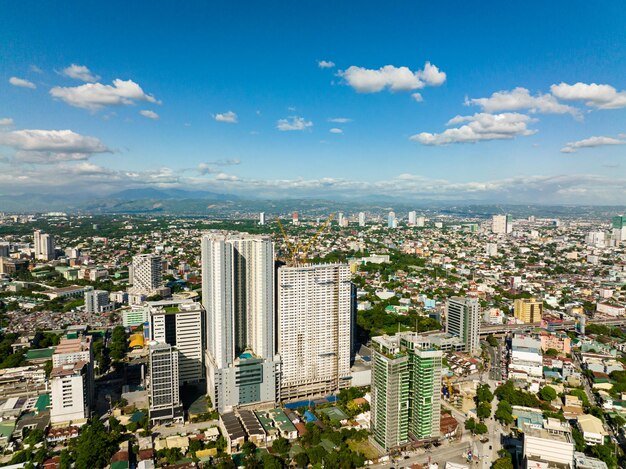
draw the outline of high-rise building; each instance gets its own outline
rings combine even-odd
[[[617,216],[613,217],[612,222],[612,229],[613,229],[612,233],[615,244],[619,245],[621,242],[626,241],[626,216],[622,215],[623,216]]]
[[[498,254],[498,247],[497,243],[487,243],[486,246],[485,253],[488,257],[497,256]]]
[[[338,226],[343,226],[344,216],[345,215],[341,212],[339,212],[337,218]]]
[[[162,261],[160,256],[151,254],[141,254],[133,257],[132,261],[130,281],[132,285],[132,289],[133,293],[150,295],[157,290],[162,287]]]
[[[34,241],[35,259],[47,261],[55,259],[55,248],[54,239],[52,235],[42,233],[40,230],[34,230]]]
[[[207,353],[206,360],[208,393],[215,407],[222,413],[240,405],[261,402],[274,402],[276,398],[276,367],[274,337],[274,248],[270,237],[236,233],[231,235],[209,234],[202,237],[202,296],[207,315]]]
[[[201,304],[188,300],[186,301],[160,301],[148,303],[149,313],[149,336],[150,340],[170,345],[178,350],[178,362],[179,382],[181,386],[185,384],[194,384],[202,381],[205,377],[204,360],[205,340],[205,311]]]
[[[283,266],[278,269],[277,290],[277,344],[281,362],[280,400],[290,400],[303,397],[327,395],[349,385],[352,337],[353,303],[351,295],[352,288],[349,265],[344,264],[325,264],[321,265]]]
[[[178,374],[178,350],[168,344],[154,343],[149,346],[149,412],[150,420],[154,422],[159,421],[182,421],[184,417],[184,411],[180,400]]]
[[[476,298],[462,297],[450,297],[446,304],[446,332],[460,338],[465,345],[465,351],[468,353],[477,353],[480,349],[479,344],[480,324],[481,320],[480,313],[480,304]]]
[[[260,212],[259,217],[259,225],[265,225],[265,212]]]
[[[416,223],[414,224],[418,227],[424,227],[425,225],[425,217],[421,216],[416,218]]]
[[[525,323],[534,323],[542,321],[543,307],[543,303],[533,298],[521,298],[514,301],[514,314],[515,318],[524,322]]]
[[[365,213],[363,212],[359,212],[358,217],[358,222],[360,227],[364,227],[365,225]]]
[[[60,368],[66,365],[72,365],[80,362],[86,364],[84,370],[81,368],[81,375],[84,375],[82,385],[86,398],[85,407],[90,408],[95,395],[94,372],[94,362],[92,342],[90,336],[82,336],[74,339],[62,339],[55,349],[55,353],[52,356],[52,364],[53,368]]]
[[[76,362],[66,363],[52,369],[50,376],[51,402],[51,406],[50,419],[52,424],[59,424],[63,423],[68,425],[72,423],[80,425],[85,422],[90,415],[90,411],[91,399],[90,395],[91,389],[89,385],[89,364],[81,360]]]
[[[495,234],[508,234],[512,232],[512,217],[509,215],[494,215],[492,218],[492,232]]]
[[[388,228],[392,229],[397,227],[397,221],[395,213],[396,212],[390,211],[388,215]]]
[[[400,333],[393,336],[381,336],[372,338],[371,434],[373,442],[385,451],[404,444],[411,440],[421,440],[439,437],[440,432],[442,352],[431,344],[428,339],[413,333]]]
[[[416,223],[417,216],[416,211],[410,211],[408,215],[408,223],[410,226],[414,226]]]
[[[109,296],[109,292],[104,290],[87,290],[84,294],[85,306],[85,310],[88,314],[92,314],[104,312],[111,311],[113,310],[115,305],[110,302]]]
[[[295,225],[299,224],[299,215],[297,211],[294,211],[292,214],[292,223]]]

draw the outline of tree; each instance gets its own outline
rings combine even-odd
[[[572,435],[575,443],[575,447],[576,451],[583,452],[584,452],[587,446],[582,433],[576,427],[572,427]]]
[[[558,350],[553,348],[550,348],[544,352],[543,355],[546,356],[552,357],[556,357],[559,355],[559,351]]]
[[[284,467],[284,463],[282,459],[276,456],[269,454],[270,453],[265,453],[262,458],[263,468],[266,469],[281,469]]]
[[[288,453],[291,447],[290,442],[289,444],[288,440],[283,437],[279,437],[273,442],[272,447],[273,451],[279,454],[284,454]]]
[[[491,404],[488,402],[481,402],[477,407],[477,416],[482,420],[483,420],[490,417],[491,415]]]
[[[307,467],[309,463],[309,459],[306,453],[307,452],[300,452],[295,456],[295,460],[296,464],[299,468],[305,468]]]
[[[544,387],[540,389],[539,395],[542,400],[547,402],[551,402],[556,399],[557,395],[555,389],[550,386],[544,386]]]
[[[478,423],[476,426],[475,430],[474,432],[479,435],[480,435],[484,434],[488,432],[488,430],[487,426],[483,423]]]
[[[468,430],[472,432],[473,433],[475,429],[476,425],[476,421],[474,418],[470,418],[466,420],[464,425],[466,430]]]
[[[513,463],[512,461],[512,457],[510,453],[504,449],[503,449],[498,452],[499,458],[492,463],[491,469],[514,469]]]
[[[478,403],[486,402],[489,403],[493,401],[494,396],[488,384],[483,384],[478,386],[476,393],[476,399]]]
[[[498,341],[493,335],[489,335],[486,340],[490,346],[494,347],[498,346]]]
[[[591,448],[592,455],[605,462],[610,469],[617,468],[617,460],[614,454],[614,450],[612,446],[604,445],[596,445]]]
[[[512,407],[508,402],[504,401],[500,401],[496,410],[495,414],[495,418],[503,424],[506,425],[513,423],[514,419],[512,415]]]
[[[114,453],[117,447],[116,435],[107,431],[102,423],[98,418],[94,418],[89,424],[85,425],[77,441],[75,453],[76,461],[76,467],[102,468],[108,465],[111,457]]]

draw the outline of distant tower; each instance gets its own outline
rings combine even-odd
[[[132,271],[131,282],[133,291],[149,295],[162,286],[162,261],[160,256],[149,254],[143,254],[132,257]]]
[[[396,216],[394,211],[390,211],[388,215],[388,228],[396,228],[397,226]]]
[[[265,212],[260,212],[259,219],[259,225],[265,225]]]
[[[416,216],[416,211],[410,211],[408,215],[408,224],[411,226],[415,226],[416,222],[417,214]]]
[[[47,261],[55,259],[55,248],[54,239],[52,235],[41,233],[40,229],[39,230],[34,231],[34,241],[35,259]]]
[[[492,232],[495,234],[507,234],[512,232],[512,217],[509,215],[494,215],[492,218]]]
[[[365,225],[365,213],[363,212],[359,212],[358,218],[358,222],[360,227],[364,227]]]
[[[294,211],[292,214],[292,224],[296,225],[299,224],[299,216],[297,211]]]
[[[344,215],[341,211],[340,213],[339,211],[337,221],[338,222],[338,226],[342,227],[343,225]]]

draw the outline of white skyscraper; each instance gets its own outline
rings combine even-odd
[[[265,212],[260,212],[259,217],[259,225],[265,225]]]
[[[178,368],[179,354],[177,349],[167,344],[155,343],[150,345],[149,352],[149,415],[151,421],[182,421],[184,417],[184,411],[180,399],[179,383],[177,377],[179,374]]]
[[[84,361],[75,361],[77,362],[66,363],[52,369],[50,376],[51,402],[51,406],[50,419],[53,424],[63,423],[68,425],[71,423],[80,424],[84,423],[90,414],[90,407],[89,364]]]
[[[416,223],[417,216],[416,211],[410,211],[408,214],[408,223],[410,226],[414,226]]]
[[[231,235],[219,234],[209,234],[202,237],[202,278],[203,304],[207,312],[207,380],[208,392],[214,405],[222,412],[239,405],[260,402],[272,402],[276,401],[274,330],[274,247],[270,237],[236,233]]]
[[[197,383],[203,380],[205,375],[203,355],[204,355],[204,325],[205,311],[201,304],[190,301],[156,301],[148,304],[150,315],[149,335],[150,339],[159,343],[166,343],[178,349],[178,360],[179,382],[181,386],[190,383]]]
[[[352,306],[350,272],[348,265],[342,264],[328,265],[284,266],[278,269],[277,294],[277,342],[281,363],[281,372],[280,395],[281,400],[290,400],[303,397],[327,395],[349,385],[352,336]]]
[[[35,259],[47,261],[55,259],[55,248],[54,239],[52,235],[41,233],[41,230],[34,230],[34,241]]]
[[[360,227],[364,227],[365,225],[365,213],[363,212],[359,212],[358,217],[358,222]]]
[[[480,313],[480,305],[477,299],[466,297],[450,297],[446,304],[446,332],[460,338],[465,344],[466,352],[470,353],[474,353],[480,350],[479,340],[481,316]]]
[[[139,293],[150,295],[156,290],[162,287],[162,261],[160,256],[149,254],[143,254],[134,256],[132,261],[131,276],[132,292]]]
[[[495,234],[507,234],[512,232],[512,217],[509,215],[494,215],[492,218],[492,232]]]
[[[425,225],[425,217],[421,216],[416,218],[416,223],[414,224],[418,227],[424,227]]]
[[[109,296],[109,292],[105,290],[88,290],[84,292],[85,306],[85,311],[90,314],[92,314],[109,311],[113,311],[115,304],[110,303]]]
[[[396,212],[390,211],[388,215],[388,228],[396,228],[397,226],[397,221],[395,213]]]

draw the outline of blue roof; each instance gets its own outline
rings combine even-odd
[[[307,410],[304,414],[304,418],[307,422],[307,423],[316,421],[317,420],[318,420],[315,416],[311,411]]]

